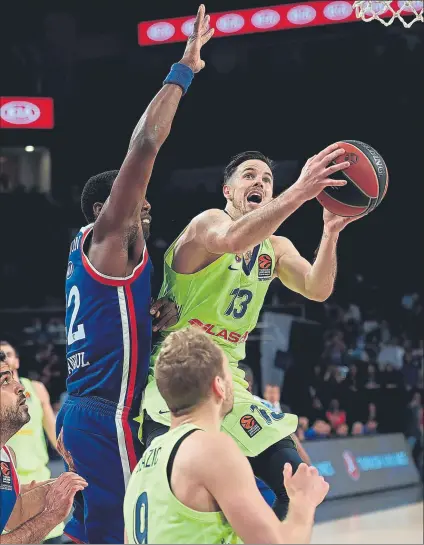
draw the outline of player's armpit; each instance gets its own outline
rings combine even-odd
[[[282,543],[281,523],[262,497],[257,487],[252,470],[248,461],[231,438],[223,434],[216,436],[209,436],[204,438],[209,443],[204,448],[204,453],[201,464],[196,468],[204,485],[215,499],[237,535],[246,543],[267,543],[272,544]]]
[[[327,299],[319,293],[308,288],[308,276],[313,266],[304,258],[300,254],[291,241],[285,237],[273,236],[271,239],[276,257],[276,268],[275,272],[279,279],[286,287],[295,292],[300,294],[308,299],[319,302]]]

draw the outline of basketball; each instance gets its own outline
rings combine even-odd
[[[388,172],[387,167],[381,155],[369,145],[355,140],[345,140],[337,143],[347,152],[335,160],[336,163],[350,161],[350,167],[336,174],[334,179],[345,179],[348,183],[341,187],[327,187],[318,195],[317,199],[326,209],[339,216],[352,217],[371,212],[380,204],[386,194],[388,183]]]

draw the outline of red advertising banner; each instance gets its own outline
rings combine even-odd
[[[17,129],[52,129],[54,126],[54,104],[52,98],[28,97],[0,97],[0,129]]]
[[[215,13],[210,13],[210,25],[215,28],[214,38],[254,33],[342,23],[358,21],[353,8],[353,1],[340,0],[301,2],[253,9],[237,10]],[[142,46],[185,41],[193,31],[194,16],[186,16],[138,23],[138,43]],[[392,13],[384,2],[372,2],[372,8],[383,18],[390,18]],[[393,2],[395,8],[403,6],[404,2]]]

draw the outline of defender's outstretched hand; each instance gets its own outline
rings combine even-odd
[[[210,19],[209,15],[205,15],[205,7],[202,3],[199,7],[194,25],[193,32],[189,38],[182,58],[180,63],[187,65],[195,74],[205,67],[205,62],[201,59],[200,54],[201,49],[205,43],[207,43],[214,34],[214,29],[209,27],[209,23]]]

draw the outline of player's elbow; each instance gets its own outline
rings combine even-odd
[[[325,290],[323,291],[307,292],[305,295],[306,298],[312,301],[321,303],[326,301],[331,295],[332,294],[332,290],[328,291],[329,290]]]
[[[245,251],[241,249],[241,245],[235,240],[231,237],[226,234],[218,234],[220,235],[215,235],[207,240],[205,245],[207,250],[211,253],[216,254],[241,254]]]
[[[225,253],[242,255],[249,250],[249,245],[246,245],[239,237],[232,235],[226,235],[222,243],[225,247]]]

